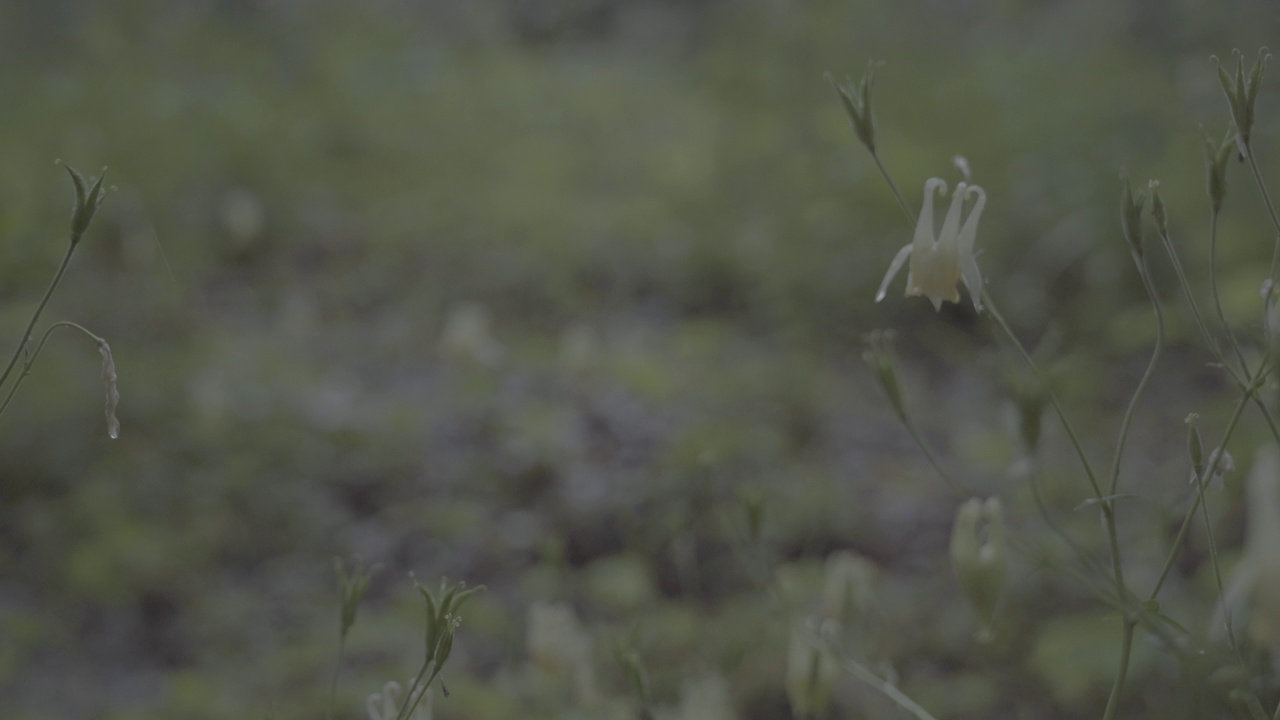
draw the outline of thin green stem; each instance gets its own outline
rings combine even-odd
[[[962,495],[971,494],[947,472],[929,446],[923,439],[914,424],[907,417],[903,416],[902,421],[905,428],[925,456],[931,466],[953,492]]]
[[[1189,281],[1169,235],[1165,233],[1159,234],[1173,265],[1181,286],[1206,345],[1215,358],[1236,384],[1243,392],[1253,381],[1253,375],[1233,334],[1223,312],[1216,279],[1217,212],[1211,219],[1210,244],[1210,279],[1216,314],[1240,367],[1238,373],[1230,364],[1212,337],[1195,300]],[[1263,400],[1254,393],[1249,393],[1267,425],[1274,439],[1280,444],[1280,430]]]
[[[905,216],[910,226],[916,223],[916,218],[907,202],[881,160],[877,152],[872,151],[871,155],[882,176],[889,186]]]
[[[45,331],[35,349],[25,359],[21,372],[15,379],[4,399],[0,404],[0,416],[4,413],[33,366],[53,332],[58,329],[64,327],[80,331],[98,344],[103,344],[104,340],[77,323],[67,321],[60,321],[53,324]]]
[[[1277,263],[1280,258],[1280,217],[1269,193],[1262,175],[1256,161],[1251,144],[1247,145],[1245,153],[1256,184],[1262,196],[1270,218],[1277,233],[1276,243],[1273,249],[1273,253],[1270,272],[1270,276],[1274,281],[1277,271]]]
[[[1113,720],[1118,707],[1119,701],[1127,675],[1127,669],[1129,664],[1133,642],[1136,622],[1126,615],[1124,619],[1120,661],[1117,673],[1103,716],[1103,720]]]
[[[334,668],[330,679],[329,688],[329,702],[325,717],[332,720],[336,701],[336,690],[345,650],[345,638],[346,634],[342,632],[339,637],[337,655]]]
[[[1114,496],[1117,492],[1121,461],[1133,415],[1139,398],[1150,379],[1162,352],[1165,341],[1164,319],[1162,307],[1142,257],[1135,253],[1133,258],[1153,307],[1157,323],[1157,336],[1151,357],[1127,407],[1122,420],[1112,464],[1109,495]]]
[[[1096,498],[1100,499],[1104,497],[1102,489],[1075,430],[1066,415],[1060,402],[1052,388],[1034,360],[1007,323],[989,292],[984,288],[981,293],[985,308],[1025,361],[1037,379],[1043,386],[1054,410],[1065,430],[1076,454],[1080,460],[1088,480]]]
[[[841,662],[846,671],[862,682],[883,694],[902,709],[909,713],[919,720],[936,720],[930,713],[902,692],[894,685],[852,659],[843,658]]]
[[[1218,320],[1234,353],[1247,382],[1250,373],[1242,352],[1222,309],[1221,298],[1217,282],[1217,246],[1219,213],[1216,209],[1211,212],[1209,246],[1210,256],[1209,270],[1211,291]],[[1172,249],[1172,243],[1166,240],[1166,245],[1187,293],[1188,299],[1192,297],[1180,263]],[[1211,349],[1221,357],[1221,353],[1216,351],[1216,346],[1206,332],[1206,339]],[[1203,324],[1192,300],[1192,307],[1197,317],[1197,321]]]
[[[28,323],[26,328],[5,369],[0,376],[0,388],[4,385],[31,338],[35,326],[41,314],[57,288],[68,266],[77,243],[71,242],[50,284]]]
[[[1200,505],[1203,520],[1205,525],[1210,559],[1220,600],[1225,609],[1226,600],[1221,568],[1217,552],[1216,541],[1208,512],[1207,501],[1202,501]],[[1224,612],[1224,619],[1229,645],[1234,652],[1239,653],[1238,646],[1234,634],[1230,612]],[[1219,453],[1219,458],[1215,458],[1213,465],[1217,466],[1221,453]],[[1198,491],[1203,495],[1203,484]]]

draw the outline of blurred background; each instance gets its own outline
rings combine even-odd
[[[947,541],[959,497],[938,479],[898,423],[861,357],[867,331],[896,328],[902,377],[922,435],[968,487],[1004,498],[1014,536],[1028,548],[1055,547],[1029,496],[1012,395],[1021,375],[1016,353],[972,307],[902,298],[903,276],[880,306],[870,302],[887,265],[912,233],[822,75],[857,76],[881,60],[875,98],[881,156],[914,207],[928,176],[960,180],[951,158],[963,154],[989,198],[977,241],[990,290],[1019,334],[1042,357],[1101,466],[1156,329],[1118,228],[1119,179],[1159,178],[1181,257],[1207,303],[1208,222],[1200,133],[1221,139],[1229,118],[1210,55],[1252,54],[1280,29],[1273,2],[760,0],[222,1],[0,3],[0,332],[14,344],[63,252],[71,190],[57,157],[115,185],[44,320],[76,320],[112,342],[119,374],[121,438],[106,437],[97,349],[80,335],[56,336],[0,423],[0,712],[6,719],[313,718],[323,715],[338,637],[334,555],[381,565],[350,641],[338,692],[339,718],[364,718],[364,697],[416,670],[422,654],[422,605],[407,575],[487,585],[466,607],[436,718],[640,718],[641,702],[623,659],[630,652],[646,667],[660,718],[792,718],[785,676],[791,629],[819,608],[825,560],[839,549],[863,555],[874,569],[857,654],[941,718],[1099,716],[1112,680],[1118,633],[1106,607],[1031,551],[1015,555],[1009,598],[993,643],[982,645],[948,568]],[[1148,588],[1189,499],[1183,417],[1199,411],[1206,437],[1219,437],[1232,394],[1196,336],[1166,257],[1151,260],[1167,305],[1170,347],[1139,412],[1126,464],[1123,539],[1135,584]],[[1233,162],[1219,253],[1223,309],[1245,336],[1256,336],[1273,235],[1245,166]],[[1189,717],[1218,706],[1214,659],[1189,664],[1144,635],[1130,676],[1129,717]],[[1089,493],[1056,422],[1046,420],[1038,464],[1053,514],[1086,549],[1105,559],[1096,514],[1078,508]],[[1163,595],[1166,610],[1200,638],[1216,594],[1199,528]],[[844,675],[824,717],[884,717],[895,711],[883,698]],[[1244,520],[1238,475],[1212,501],[1224,558],[1235,558]],[[1274,82],[1265,82],[1255,136],[1264,174],[1280,183]],[[1243,469],[1262,435],[1252,417],[1231,445]]]

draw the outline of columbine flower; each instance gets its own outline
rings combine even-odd
[[[943,179],[931,178],[925,184],[923,204],[912,243],[902,248],[893,260],[876,296],[877,303],[885,297],[888,285],[900,270],[903,264],[910,258],[906,296],[926,296],[939,311],[943,301],[958,303],[960,299],[956,283],[962,279],[967,287],[976,311],[981,312],[982,279],[973,252],[977,226],[986,201],[985,193],[981,187],[961,182],[955,188],[951,204],[938,235],[934,236],[933,197],[935,192],[942,196],[946,196],[947,184]],[[972,194],[978,199],[961,227],[961,215],[965,201]]]
[[[1218,636],[1225,627],[1227,618],[1231,618],[1235,627],[1243,620],[1250,639],[1275,653],[1280,653],[1280,449],[1272,444],[1259,449],[1246,483],[1247,521],[1243,556],[1236,568],[1211,619],[1211,632]]]

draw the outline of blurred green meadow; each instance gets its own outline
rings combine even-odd
[[[792,718],[785,682],[790,631],[820,601],[826,557],[854,550],[877,569],[865,654],[937,718],[1098,718],[1117,662],[1114,619],[1068,576],[1020,557],[994,642],[983,645],[948,567],[947,542],[958,497],[938,479],[897,421],[861,357],[866,332],[894,327],[907,394],[924,435],[957,477],[1005,500],[1010,523],[1031,545],[1052,543],[1013,467],[1019,452],[1011,397],[1020,359],[970,307],[903,298],[901,277],[880,306],[871,300],[890,259],[912,234],[827,82],[881,61],[875,99],[881,155],[914,207],[927,177],[960,178],[951,158],[963,154],[990,198],[977,241],[989,287],[1028,346],[1043,348],[1058,389],[1099,457],[1111,451],[1115,429],[1156,330],[1119,229],[1120,179],[1159,179],[1183,262],[1208,299],[1208,249],[1201,132],[1220,139],[1229,119],[1210,55],[1251,54],[1280,30],[1280,14],[1266,2],[754,0],[237,1],[0,3],[0,335],[9,353],[63,252],[70,192],[56,157],[90,172],[105,165],[115,186],[44,318],[75,320],[112,342],[119,374],[121,438],[106,437],[96,349],[80,336],[55,337],[0,424],[0,715],[8,720],[323,717],[337,642],[334,555],[381,565],[349,642],[338,692],[339,718],[365,718],[364,697],[414,672],[422,656],[422,606],[407,573],[433,586],[442,575],[488,587],[466,606],[435,718],[642,718],[627,654],[644,664],[657,718]],[[1151,262],[1167,302],[1171,345],[1139,410],[1125,468],[1127,562],[1138,579],[1154,575],[1190,496],[1183,417],[1195,411],[1216,438],[1232,397],[1196,337],[1167,260]],[[1257,332],[1272,235],[1245,166],[1233,164],[1218,256],[1224,311],[1242,332]],[[1202,717],[1222,710],[1206,666],[1188,667],[1147,636],[1135,652],[1124,717]],[[1096,517],[1057,422],[1046,419],[1042,465],[1053,513],[1090,551],[1106,552]],[[1216,594],[1201,535],[1194,534],[1168,588],[1165,609],[1200,636]],[[557,665],[529,625],[550,606],[561,636],[585,636],[593,678]],[[1261,95],[1255,140],[1265,173],[1280,184],[1280,110],[1270,78]],[[882,695],[842,676],[824,718],[898,716]],[[1234,559],[1243,534],[1239,476],[1211,501],[1224,558]],[[1243,466],[1262,434],[1251,425],[1232,444]]]

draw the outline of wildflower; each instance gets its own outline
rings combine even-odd
[[[1007,583],[1007,563],[1001,504],[997,497],[984,500],[973,498],[962,504],[956,514],[950,546],[953,569],[957,576],[963,593],[979,618],[981,625],[980,638],[989,638],[994,624],[1002,595]]]
[[[935,236],[933,217],[933,195],[946,196],[947,184],[943,179],[931,178],[925,183],[923,204],[911,245],[904,246],[894,258],[876,295],[876,302],[883,300],[889,284],[909,258],[910,262],[906,290],[906,296],[926,296],[939,311],[943,301],[959,303],[958,282],[963,278],[976,311],[981,312],[982,280],[973,250],[978,223],[987,199],[982,187],[961,182],[955,188],[950,206],[939,233]],[[971,194],[978,198],[961,227],[962,207]]]

